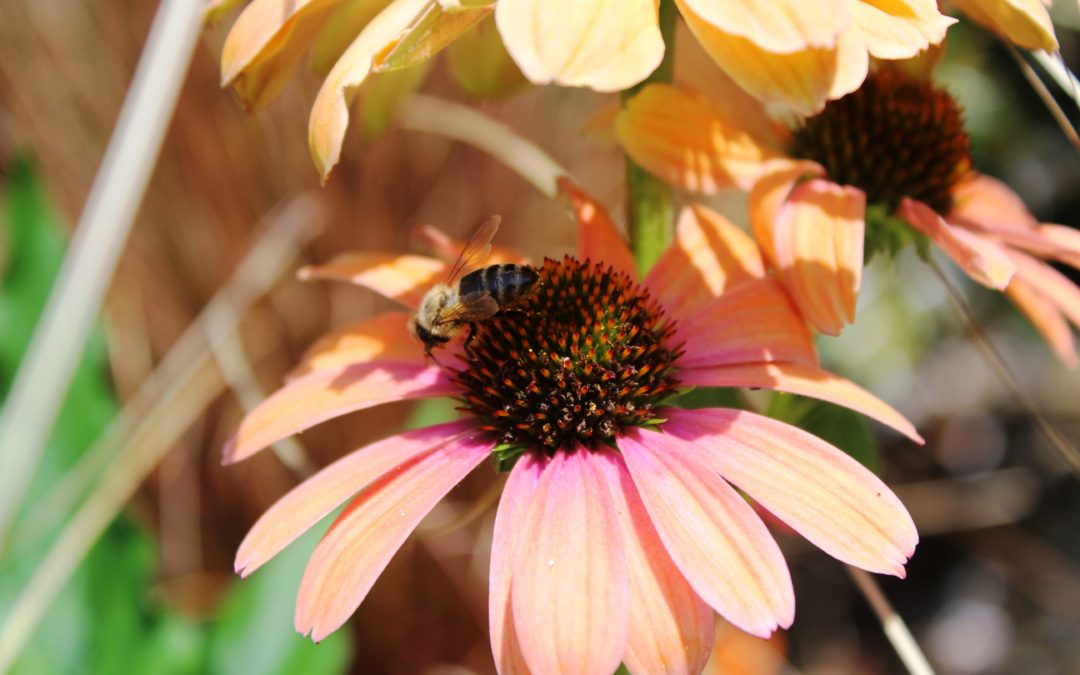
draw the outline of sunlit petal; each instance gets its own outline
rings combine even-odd
[[[1056,52],[1059,47],[1050,16],[1045,3],[1040,0],[953,0],[953,4],[975,21],[1022,47],[1033,50],[1044,50],[1048,52]]]
[[[372,290],[409,308],[416,308],[427,291],[434,284],[445,280],[450,269],[449,265],[438,260],[424,256],[369,252],[350,252],[339,255],[327,263],[305,267],[300,270],[299,277],[305,280],[332,280],[349,282]]]
[[[408,315],[401,312],[387,312],[331,332],[319,338],[302,356],[299,363],[287,376],[288,381],[313,371],[337,369],[352,365],[373,362],[423,363],[425,358],[421,347],[410,337],[407,326]]]
[[[781,209],[798,181],[806,177],[819,177],[825,174],[825,169],[815,162],[790,160],[776,160],[770,164],[769,170],[753,185],[748,197],[748,205],[751,227],[756,240],[764,256],[771,266],[777,267],[774,233]]]
[[[684,4],[703,20],[720,30],[749,40],[765,50],[777,53],[790,53],[812,47],[825,48],[834,46],[837,37],[852,21],[851,2],[847,0],[821,0],[814,2],[796,0],[684,0]]]
[[[897,213],[911,225],[925,234],[959,265],[975,281],[997,290],[1004,290],[1012,277],[1015,269],[1013,262],[999,245],[991,240],[972,232],[950,225],[928,206],[904,197]]]
[[[579,254],[581,258],[603,263],[610,266],[617,271],[625,273],[633,279],[637,279],[637,269],[635,260],[624,237],[619,233],[603,205],[584,192],[568,178],[560,177],[557,181],[559,191],[568,198],[579,225]]]
[[[855,21],[863,35],[870,54],[878,59],[905,59],[913,57],[930,46],[938,44],[944,39],[947,28],[957,21],[941,14],[933,0],[860,0],[852,4]]]

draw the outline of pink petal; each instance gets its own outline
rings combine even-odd
[[[364,364],[314,372],[291,381],[265,400],[245,417],[236,433],[226,444],[223,453],[223,462],[227,464],[242,460],[276,441],[338,416],[390,402],[447,395],[459,390],[440,367],[417,364],[386,363],[382,364]]]
[[[496,666],[500,674],[528,674],[514,620],[511,598],[512,573],[526,526],[526,515],[540,476],[548,461],[543,456],[529,452],[522,456],[512,470],[503,490],[495,521],[491,552],[489,587],[489,624],[490,640]]]
[[[904,565],[913,553],[918,537],[913,521],[899,499],[877,477],[845,453],[797,427],[745,411],[725,409],[671,410],[664,431],[689,442],[712,468],[826,553],[844,562],[874,572],[904,577]]]
[[[693,447],[668,435],[637,428],[630,431],[617,442],[640,496],[665,547],[679,569],[698,595],[724,617],[747,632],[766,638],[778,627],[788,627],[794,618],[794,595],[788,570],[780,550],[762,522],[745,500],[696,454]]]
[[[491,444],[478,435],[466,434],[390,471],[371,484],[343,510],[320,542],[309,561],[298,593],[295,620],[296,630],[318,642],[342,625],[357,608],[391,558],[415,527],[443,496],[490,454]]]
[[[952,190],[953,198],[953,205],[947,217],[948,222],[960,224],[998,234],[1008,232],[1022,233],[1035,231],[1039,224],[1016,193],[1003,182],[985,175],[972,172],[970,176],[961,182]]]
[[[1069,278],[1046,263],[1027,255],[1014,251],[1010,256],[1016,266],[1016,275],[1022,282],[1035,290],[1054,303],[1063,314],[1075,325],[1080,326],[1080,289]]]
[[[1006,294],[1028,318],[1061,361],[1070,368],[1076,368],[1077,362],[1075,338],[1067,321],[1054,302],[1015,276],[1006,290]]]
[[[827,401],[855,410],[893,428],[919,444],[924,442],[913,425],[892,407],[850,381],[812,365],[788,363],[748,363],[717,367],[695,368],[679,372],[680,384],[690,386],[745,387],[770,389],[802,395]]]
[[[900,217],[925,234],[959,265],[973,279],[979,283],[998,290],[1004,290],[1014,272],[1014,265],[1000,246],[989,239],[961,228],[950,225],[927,205],[904,197],[897,212]]]
[[[772,236],[779,276],[806,320],[820,332],[830,335],[838,335],[844,326],[854,321],[856,304],[863,265],[865,194],[859,189],[815,178],[805,181],[793,189],[778,213]]]
[[[632,673],[700,673],[709,657],[714,634],[714,617],[712,609],[697,595],[675,565],[660,539],[639,496],[623,460],[616,453],[603,453],[600,464],[604,472],[608,488],[614,500],[614,511],[619,522],[628,569],[630,600],[629,636],[623,662]]]
[[[569,199],[579,226],[579,252],[581,258],[604,263],[634,279],[638,279],[636,262],[624,238],[617,230],[605,208],[566,177],[560,177],[557,182],[560,192]]]
[[[691,316],[678,318],[676,342],[685,341],[685,354],[680,360],[681,367],[699,367],[763,361],[789,361],[813,364],[817,362],[812,337],[777,280],[771,278],[745,282],[728,291],[715,301],[700,308]]]
[[[471,431],[476,425],[474,420],[465,420],[409,431],[374,443],[359,449],[322,469],[280,499],[260,517],[242,542],[236,554],[235,571],[243,577],[247,577],[321,519],[376,479],[396,468],[404,466]]]
[[[677,316],[691,316],[703,304],[720,296],[728,289],[743,282],[765,277],[764,263],[757,245],[752,238],[721,215],[704,206],[694,205],[683,209],[679,216],[675,239],[645,277],[644,284],[670,314]]]
[[[411,309],[418,307],[422,298],[431,286],[444,280],[449,272],[449,265],[435,259],[423,256],[373,252],[345,252],[326,264],[303,267],[298,276],[305,280],[314,279],[344,281],[368,288]]]
[[[511,593],[514,619],[523,654],[532,673],[589,673],[608,675],[616,669],[626,647],[629,616],[626,561],[611,498],[593,452],[580,450],[558,452],[545,467],[531,500],[514,568]]]

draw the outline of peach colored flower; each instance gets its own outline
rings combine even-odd
[[[1077,289],[1040,259],[1054,259],[1075,265],[1080,256],[1080,242],[1073,231],[1057,226],[1039,225],[1005,186],[972,170],[969,145],[958,106],[947,93],[896,68],[883,68],[872,74],[858,91],[828,105],[822,113],[797,123],[790,129],[769,122],[762,108],[717,77],[708,96],[687,86],[651,85],[629,101],[616,120],[616,132],[627,154],[663,180],[689,190],[707,193],[731,186],[748,191],[751,227],[769,262],[809,323],[825,334],[836,335],[853,319],[865,256],[880,251],[890,251],[925,236],[961,266],[976,282],[1007,293],[1046,337],[1060,357],[1070,364],[1075,361],[1071,334],[1062,316],[1080,326]]]
[[[973,20],[1025,49],[1056,52],[1059,46],[1048,10],[1051,0],[952,0],[952,4]]]
[[[901,576],[917,541],[916,530],[901,503],[881,481],[841,451],[795,427],[746,411],[717,408],[685,410],[663,404],[669,393],[686,386],[745,386],[795,392],[840,403],[874,417],[920,442],[911,424],[879,399],[819,367],[810,335],[776,282],[768,277],[754,241],[713,212],[698,207],[682,213],[675,242],[645,279],[636,282],[634,260],[601,207],[564,181],[581,223],[581,259],[547,260],[539,269],[543,283],[523,308],[480,323],[468,357],[451,369],[423,359],[421,345],[407,341],[405,314],[395,312],[346,328],[316,345],[286,385],[246,417],[225,451],[226,462],[240,461],[279,439],[335,416],[387,402],[438,396],[457,397],[465,414],[461,420],[398,434],[355,451],[322,470],[286,495],[259,519],[237,551],[236,570],[246,577],[342,503],[348,503],[314,551],[300,585],[295,628],[318,641],[347,621],[413,527],[457,483],[489,456],[513,465],[497,510],[490,567],[490,634],[495,661],[501,672],[612,673],[621,661],[634,673],[699,672],[711,649],[714,610],[743,630],[763,637],[793,620],[794,596],[787,567],[776,543],[739,489],[831,556],[871,571]],[[309,277],[347,279],[414,308],[417,296],[448,269],[438,260],[417,256],[354,254],[308,272]]]

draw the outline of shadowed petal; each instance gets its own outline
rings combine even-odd
[[[1018,195],[1003,182],[989,176],[974,173],[959,183],[952,191],[953,205],[948,215],[948,222],[961,224],[977,229],[996,233],[1011,232],[1032,232],[1038,228],[1039,223],[1031,214]]]
[[[558,452],[545,466],[532,497],[514,566],[511,592],[514,619],[523,654],[532,672],[608,675],[616,669],[626,647],[629,611],[626,561],[610,495],[593,453],[584,449]]]
[[[837,336],[845,325],[854,321],[863,264],[865,194],[857,188],[837,185],[823,179],[810,179],[794,188],[778,213],[773,232],[773,242],[779,275],[805,319],[820,332]]]
[[[782,154],[768,140],[755,137],[702,95],[665,84],[650,84],[628,100],[616,118],[615,127],[616,135],[628,155],[647,170],[666,182],[691,191],[711,193],[734,185],[747,190],[764,169],[763,162]]]
[[[496,24],[508,51],[527,78],[538,85],[552,83],[571,86],[583,86],[605,92],[623,90],[645,79],[661,62],[665,48],[658,24],[658,3],[654,0],[576,0],[572,2],[552,2],[548,0],[498,0],[495,13]]]
[[[223,450],[223,463],[233,463],[244,459],[278,440],[344,414],[390,402],[447,395],[458,390],[441,368],[419,364],[383,363],[348,367],[314,372],[291,381],[266,399],[247,415]]]
[[[349,252],[337,256],[328,263],[301,268],[298,275],[303,280],[329,280],[344,281],[368,288],[411,309],[418,307],[425,293],[434,284],[445,280],[450,266],[433,258],[415,255],[372,252]]]
[[[712,468],[822,550],[841,561],[870,571],[904,577],[904,565],[913,553],[919,536],[908,512],[884,483],[850,456],[813,435],[791,425],[745,411],[725,409],[669,410],[664,431],[692,443]]]
[[[386,312],[331,332],[319,338],[302,356],[298,365],[287,375],[286,380],[290,381],[314,371],[335,369],[372,362],[388,362],[424,364],[425,359],[422,348],[409,334],[407,325],[408,315],[402,312]]]
[[[771,266],[777,267],[774,233],[781,209],[798,181],[806,177],[819,177],[825,175],[825,169],[815,162],[783,159],[772,162],[769,171],[753,185],[748,196],[748,206],[752,231],[764,256]]]
[[[1044,3],[1040,0],[954,0],[953,4],[975,21],[1026,49],[1056,52],[1059,47],[1050,16]]]
[[[369,76],[373,58],[397,38],[417,17],[430,0],[393,0],[360,33],[330,71],[315,100],[309,122],[309,145],[317,170],[324,181],[338,161],[349,122],[349,106],[355,91]]]
[[[264,513],[250,530],[238,549],[234,565],[236,572],[246,578],[308,529],[355,494],[389,471],[411,463],[420,457],[474,429],[475,422],[468,419],[406,432],[365,446],[330,464],[289,492]]]
[[[638,279],[636,262],[624,238],[617,230],[605,208],[566,177],[560,177],[557,181],[559,191],[569,199],[579,226],[579,254],[581,258],[610,265],[615,271],[625,273],[633,279]]]
[[[1071,322],[1080,327],[1080,289],[1070,279],[1047,263],[1022,253],[1013,251],[1010,256],[1016,265],[1016,277],[1054,303]]]
[[[979,283],[998,290],[1004,290],[1015,271],[1014,264],[998,244],[980,235],[948,224],[927,205],[904,197],[897,212],[900,217],[925,234],[962,268],[973,279]]]
[[[934,0],[889,0],[885,2],[879,0],[875,2],[855,1],[852,5],[855,21],[863,35],[870,54],[879,59],[908,59],[933,45],[939,44],[945,37],[947,28],[957,21],[940,13]]]
[[[628,569],[630,600],[629,636],[623,661],[631,673],[657,673],[697,675],[708,660],[714,634],[714,617],[712,609],[695,593],[671,559],[655,530],[623,461],[618,454],[605,452],[598,459],[614,502],[614,511],[619,522]]]
[[[526,516],[541,473],[548,462],[543,456],[527,452],[516,463],[503,489],[495,521],[491,551],[489,583],[489,622],[490,640],[496,667],[501,675],[517,674],[528,675],[528,668],[525,662],[515,624],[511,599],[512,574],[526,527]]]
[[[777,627],[788,627],[794,618],[794,596],[788,569],[778,546],[751,507],[684,442],[665,434],[634,428],[618,441],[619,448],[652,522],[671,557],[697,594],[725,618],[749,633],[767,638]]]
[[[838,35],[852,22],[851,2],[844,0],[820,0],[816,2],[801,0],[772,0],[765,2],[758,0],[684,0],[686,6],[702,19],[722,31],[750,40],[764,50],[777,53],[790,53],[812,47],[834,47]]]
[[[704,206],[694,205],[683,209],[678,218],[675,240],[664,252],[643,281],[651,294],[659,300],[667,312],[675,316],[691,316],[704,304],[720,296],[727,290],[747,281],[765,277],[765,268],[758,246],[752,238],[721,215]]]
[[[788,363],[748,363],[717,367],[692,368],[679,373],[680,383],[686,386],[746,387],[769,389],[811,397],[837,404],[859,412],[893,428],[919,444],[924,442],[912,424],[892,407],[850,381],[812,365]]]
[[[466,434],[391,470],[371,484],[344,509],[322,539],[309,560],[298,593],[295,618],[296,630],[318,642],[342,625],[355,611],[391,558],[415,527],[443,496],[490,454],[491,444],[472,434]]]
[[[679,320],[675,342],[685,341],[686,354],[679,359],[679,367],[700,367],[764,361],[788,361],[815,364],[817,359],[811,335],[779,283],[772,277],[745,282],[726,292],[716,300],[697,309],[692,315],[675,317]]]
[[[1005,291],[1007,295],[1028,318],[1063,363],[1072,369],[1077,366],[1076,345],[1072,330],[1061,312],[1053,301],[1023,282],[1020,278],[1014,277]]]

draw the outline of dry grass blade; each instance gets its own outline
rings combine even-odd
[[[911,675],[933,675],[934,671],[903,620],[891,605],[872,576],[866,571],[849,566],[845,566],[860,592],[864,596],[882,625],[883,632],[894,648]]]
[[[1022,73],[1075,149],[1080,153],[1080,137],[1066,115],[1036,72],[1027,62],[1016,47],[1010,41],[1003,41],[1007,49]],[[1074,89],[1066,89],[1067,93],[1075,100],[1077,95]],[[1071,79],[1070,84],[1075,83]]]

